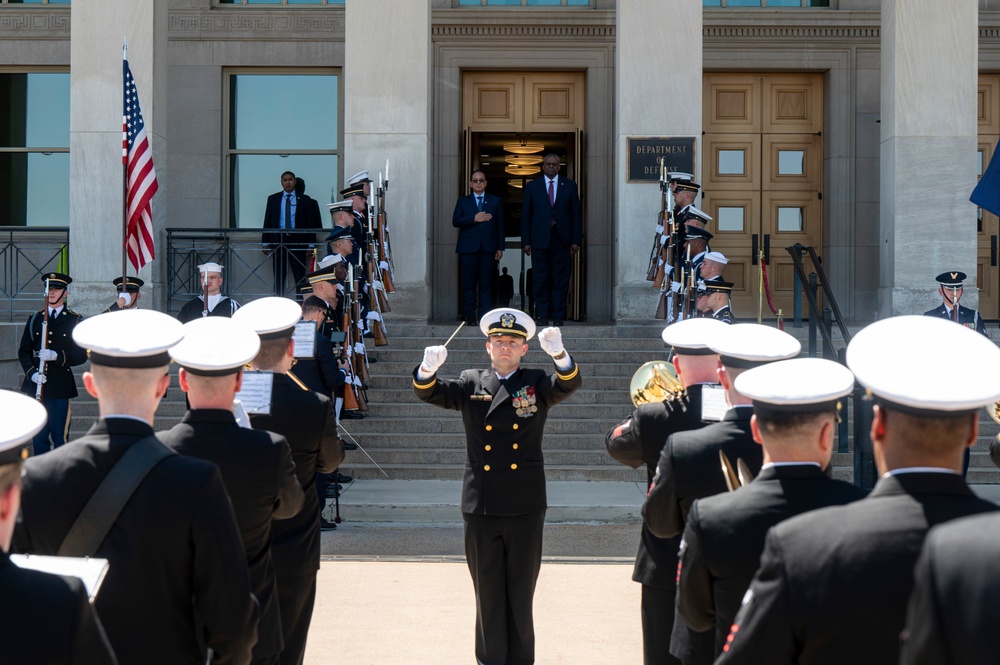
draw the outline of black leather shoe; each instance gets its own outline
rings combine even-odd
[[[357,419],[362,419],[366,416],[364,414],[358,411],[343,411],[341,414],[341,419],[346,419],[350,420]]]
[[[348,484],[355,480],[351,476],[339,473],[338,471],[333,474],[334,480],[338,483]]]
[[[556,327],[560,327],[565,325],[565,322],[561,320],[554,320],[552,324]]]
[[[334,522],[331,522],[321,517],[320,524],[320,531],[331,531],[336,529],[338,525]]]
[[[358,449],[358,448],[357,444],[349,442],[344,442],[342,445],[344,450],[347,451],[353,451]]]

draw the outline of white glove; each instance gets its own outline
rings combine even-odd
[[[674,293],[680,293],[682,288],[682,284],[679,282],[675,281],[671,283],[670,291]]]
[[[538,334],[539,343],[543,351],[550,356],[554,357],[565,352],[560,329],[556,327],[547,327]]]
[[[39,372],[37,372],[31,377],[31,381],[39,385],[47,383],[47,377]]]
[[[43,349],[38,351],[38,358],[46,362],[56,361],[58,357],[58,353],[51,349]]]
[[[129,292],[126,291],[119,294],[118,297],[119,300],[123,300],[123,307],[127,307],[131,304],[132,298]]]
[[[435,374],[440,367],[445,363],[448,354],[446,346],[430,346],[425,348],[423,359],[420,366],[420,371],[424,374],[428,376]]]

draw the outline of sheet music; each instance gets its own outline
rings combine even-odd
[[[248,414],[271,415],[271,401],[273,382],[273,372],[267,371],[250,370],[243,372],[243,380],[241,389],[236,395],[236,399],[240,401]]]
[[[713,422],[722,420],[729,408],[725,398],[725,391],[721,385],[714,384],[702,386],[702,420]]]
[[[317,327],[315,321],[299,321],[295,326],[293,337],[293,357],[298,358],[315,358]]]
[[[97,558],[89,558],[11,554],[10,559],[17,567],[58,575],[77,577],[82,580],[91,603],[93,603],[109,568],[109,563],[107,559]]]

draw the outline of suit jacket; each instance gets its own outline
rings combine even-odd
[[[470,194],[459,198],[456,204],[452,219],[453,226],[460,229],[456,247],[456,253],[473,253],[481,251],[490,254],[505,250],[505,231],[502,201],[496,196],[485,192],[483,200],[484,206],[483,211],[489,213],[494,217],[488,222],[476,223],[474,219],[478,211],[475,194]]]
[[[237,425],[232,412],[224,410],[201,409],[188,411],[181,422],[170,430],[156,434],[160,441],[180,455],[185,455],[215,463],[218,467],[234,509],[245,553],[252,589],[260,607],[259,639],[252,652],[255,658],[279,653],[283,648],[280,618],[271,550],[272,519],[289,518],[301,510],[304,498],[302,489],[298,482],[287,441],[281,435],[243,428]]]
[[[502,384],[494,370],[465,370],[457,380],[439,379],[436,375],[425,380],[417,379],[415,367],[413,377],[414,392],[423,401],[443,408],[461,411],[466,434],[468,462],[465,470],[461,510],[465,513],[510,516],[545,510],[547,506],[542,444],[545,424],[549,409],[569,397],[583,383],[575,361],[570,368],[550,375],[539,369],[519,369]]]
[[[678,400],[641,405],[625,420],[609,432],[606,437],[606,446],[609,453],[615,460],[637,469],[645,463],[647,472],[647,487],[651,484],[655,469],[665,442],[672,433],[699,428],[705,425],[701,419],[702,384],[688,387],[685,397]],[[632,579],[645,585],[663,589],[674,590],[676,586],[677,555],[680,544],[680,537],[658,538],[643,524]]]
[[[268,196],[265,207],[263,225],[264,229],[274,229],[275,231],[265,231],[262,235],[262,242],[269,245],[279,244],[282,240],[282,234],[280,230],[280,216],[284,201],[285,192],[281,191]],[[322,221],[319,216],[318,204],[306,194],[298,195],[293,192],[296,201],[295,212],[295,229],[322,229]],[[303,247],[309,243],[315,242],[315,237],[307,234],[292,234],[285,237],[285,244],[297,247]],[[304,244],[293,243],[297,240]]]
[[[205,646],[215,653],[214,663],[248,663],[257,634],[258,607],[251,593],[244,552],[233,509],[216,465],[190,457],[171,455],[157,464],[137,488],[95,554],[109,560],[109,570],[94,604],[121,664],[165,664],[203,662]],[[14,551],[55,556],[70,527],[108,472],[132,444],[154,432],[148,424],[128,418],[109,418],[98,421],[86,435],[66,445],[25,462],[21,513],[14,536]]]
[[[1000,594],[1000,577],[997,573],[997,562],[1000,557],[1000,516],[993,514],[962,519],[930,529],[916,566],[914,588],[910,597],[900,665],[984,665],[995,663],[1000,649],[1000,635],[996,630],[1000,622],[1000,606],[996,603]]]
[[[731,630],[732,640],[717,663],[770,663],[879,665],[898,662],[906,609],[913,583],[913,570],[929,527],[959,517],[998,510],[996,504],[977,498],[959,475],[950,473],[916,472],[881,478],[866,499],[844,506],[827,508],[787,520],[769,531],[761,563]]]
[[[959,305],[959,323],[976,331],[986,335],[985,325],[978,311]],[[924,315],[947,319],[954,321],[953,314],[949,312],[943,302],[939,307],[925,312]]]
[[[117,663],[100,621],[90,603],[84,586],[79,578],[59,576],[21,568],[12,563],[7,554],[0,550],[0,597],[4,598],[0,606],[0,641],[2,652],[2,660],[5,665],[70,665],[77,663],[100,665],[112,665]]]
[[[683,532],[688,512],[696,499],[726,492],[727,488],[720,466],[719,451],[724,451],[734,465],[741,457],[755,475],[763,463],[762,447],[753,441],[750,429],[751,406],[739,406],[728,411],[723,420],[699,429],[671,435],[662,451],[652,485],[642,510],[644,521],[655,535],[665,538],[679,535]]]
[[[743,597],[758,567],[766,533],[772,526],[792,516],[827,506],[846,504],[864,498],[867,493],[854,485],[831,479],[816,465],[802,464],[791,466],[774,466],[764,469],[752,483],[734,492],[720,494],[695,501],[688,515],[680,556],[678,604],[679,614],[687,625],[699,632],[715,629],[717,656],[721,651]]]
[[[187,303],[183,306],[177,317],[183,324],[201,317],[204,310],[204,301],[203,296],[198,296]],[[220,316],[231,318],[232,314],[240,307],[239,303],[227,297],[223,297],[214,308],[209,311],[209,316]]]
[[[43,396],[51,398],[72,398],[78,395],[76,381],[71,367],[83,364],[87,359],[86,351],[73,342],[72,333],[74,328],[84,317],[64,307],[59,316],[53,321],[49,322],[47,347],[58,354],[58,359],[46,363],[46,382],[43,387]],[[25,373],[21,388],[21,392],[34,396],[37,385],[29,378],[38,372],[39,360],[33,353],[40,350],[43,313],[40,311],[33,314],[26,324],[22,335],[18,352],[18,359]]]
[[[319,522],[321,509],[315,488],[316,472],[327,473],[335,471],[344,457],[342,442],[337,433],[333,405],[330,399],[308,389],[304,384],[286,374],[275,374],[273,378],[271,415],[251,414],[250,419],[254,429],[265,430],[282,435],[287,439],[295,465],[295,473],[304,492],[304,502],[301,510],[292,517],[275,521],[272,526],[272,553],[277,577],[301,576],[316,572],[319,568],[320,546]]]
[[[551,234],[555,232],[564,245],[582,245],[582,217],[581,206],[576,183],[559,174],[556,189],[556,197],[554,206],[550,204],[544,175],[531,181],[524,186],[521,229],[521,245],[544,250],[549,247]]]

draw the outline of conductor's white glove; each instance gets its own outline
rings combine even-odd
[[[545,353],[553,357],[565,352],[565,350],[562,339],[561,332],[558,327],[547,327],[540,331],[538,335],[539,344]]]
[[[424,356],[418,371],[420,378],[425,379],[435,374],[440,367],[444,364],[447,358],[447,348],[441,345],[425,347]]]
[[[49,362],[57,360],[58,356],[57,352],[51,349],[43,349],[38,351],[38,358],[47,362]]]
[[[41,385],[47,383],[47,377],[39,372],[37,372],[31,377],[31,381],[37,384]]]

